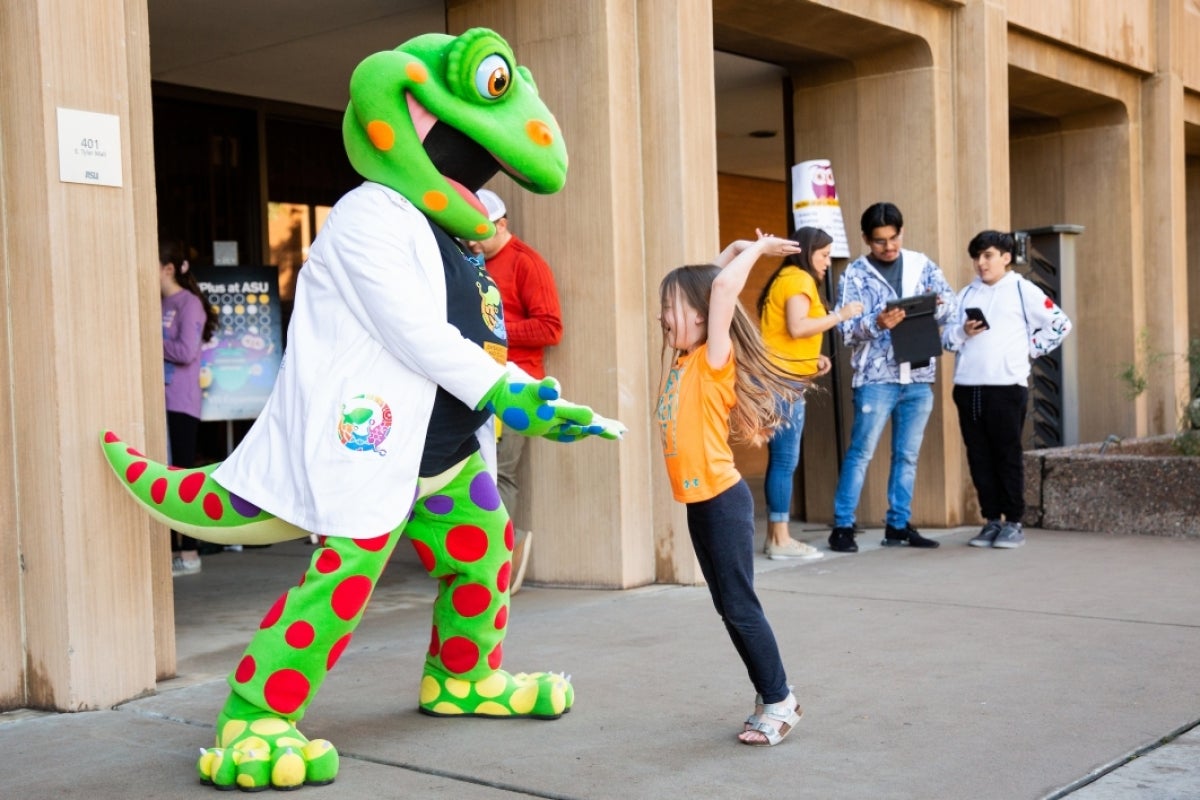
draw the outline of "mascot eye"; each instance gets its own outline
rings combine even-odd
[[[481,96],[487,99],[496,99],[504,95],[508,90],[511,84],[511,71],[508,63],[502,56],[494,54],[483,59],[476,70],[475,79],[476,88]]]

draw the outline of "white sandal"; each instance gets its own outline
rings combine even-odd
[[[748,741],[739,737],[739,741],[749,746],[773,746],[780,743],[800,721],[803,711],[799,706],[794,694],[790,693],[781,703],[764,704],[762,713],[746,732],[756,732],[762,735],[767,741]]]
[[[759,723],[764,707],[763,699],[760,693],[755,695],[755,709],[753,713],[746,718],[743,732],[747,732],[754,729]]]

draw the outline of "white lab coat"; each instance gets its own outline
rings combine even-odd
[[[419,463],[438,385],[474,409],[506,370],[446,320],[446,289],[440,249],[424,215],[396,191],[369,181],[346,194],[333,208],[299,276],[287,351],[268,403],[243,441],[212,476],[220,485],[299,528],[319,534],[354,538],[374,537],[394,529],[406,517],[416,493]],[[392,410],[392,425],[385,439],[374,450],[348,450],[337,433],[345,403],[360,395],[378,397]],[[495,445],[492,424],[485,424],[478,432],[485,461],[494,469]]]

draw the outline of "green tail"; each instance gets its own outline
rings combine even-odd
[[[123,442],[111,430],[102,434],[102,444],[107,460],[124,487],[156,520],[175,530],[201,540],[218,544],[266,544],[305,537],[307,532],[264,511],[220,486],[209,475],[219,464],[192,469],[175,469],[151,460]]]

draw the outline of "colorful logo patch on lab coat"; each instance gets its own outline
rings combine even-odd
[[[341,406],[338,434],[340,440],[349,450],[363,452],[375,452],[382,456],[387,452],[380,447],[390,432],[393,422],[391,409],[380,397],[361,393],[343,402]]]

